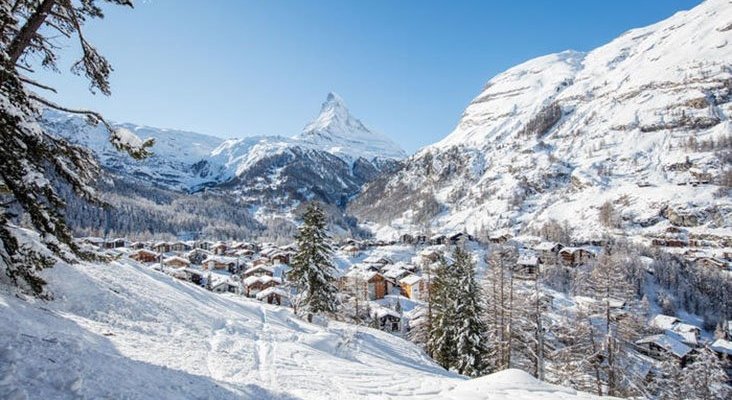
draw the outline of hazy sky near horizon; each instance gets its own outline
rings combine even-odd
[[[391,137],[410,153],[451,133],[465,107],[493,75],[531,58],[568,49],[587,51],[604,44],[628,29],[653,23],[698,4],[700,0],[528,1],[405,1],[369,0],[251,1],[135,0],[135,9],[107,6],[105,20],[89,22],[85,34],[113,64],[112,96],[91,95],[84,80],[68,73],[68,66],[79,51],[74,43],[62,41],[61,75],[43,71],[37,78],[56,87],[61,93],[52,97],[68,106],[92,108],[117,121],[206,133],[225,138],[264,134],[295,135],[316,115],[328,92],[334,91],[344,99],[352,113],[368,127]]]

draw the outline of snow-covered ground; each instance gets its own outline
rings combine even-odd
[[[310,324],[294,317],[290,309],[267,305],[238,296],[216,294],[178,280],[133,261],[126,260],[102,264],[82,263],[77,265],[59,264],[44,273],[55,299],[48,302],[20,298],[4,286],[0,287],[0,399],[89,398],[162,399],[175,398],[328,399],[363,398],[394,399],[405,398],[428,399],[527,399],[540,397],[546,399],[590,398],[574,391],[540,383],[521,371],[508,371],[471,381],[442,369],[413,344],[381,331],[334,322],[327,326]]]

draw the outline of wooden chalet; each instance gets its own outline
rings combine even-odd
[[[205,269],[210,270],[229,270],[234,268],[237,266],[238,260],[232,257],[218,256],[210,256],[203,261],[203,265]]]
[[[273,277],[273,268],[269,267],[265,265],[256,265],[251,267],[244,271],[243,277],[257,276],[256,277],[264,276],[268,276]]]
[[[213,243],[209,241],[205,240],[200,240],[202,241],[197,241],[194,246],[195,248],[205,250],[211,250],[211,248],[213,245]]]
[[[168,267],[175,268],[184,268],[189,266],[191,262],[187,259],[182,257],[176,256],[171,256],[173,257],[168,257],[164,259],[163,258],[162,264]]]
[[[409,275],[399,280],[399,284],[401,289],[402,295],[410,299],[416,300],[420,300],[424,299],[427,295],[428,289],[427,281],[423,277],[416,275]]]
[[[595,259],[596,255],[594,251],[590,249],[582,247],[566,247],[559,251],[559,259],[563,266],[568,266],[573,267],[585,264]]]
[[[165,242],[158,242],[153,245],[152,249],[157,252],[160,253],[166,253],[171,251],[171,248],[169,243]]]
[[[664,334],[658,334],[643,338],[635,342],[635,346],[641,353],[659,360],[663,360],[666,356],[670,356],[677,360],[682,368],[689,361],[689,357],[692,352],[692,348],[673,338]]]
[[[219,242],[212,246],[210,250],[216,255],[225,255],[227,250],[228,249],[226,244],[222,242]]]
[[[180,241],[174,243],[170,245],[171,251],[182,252],[190,250],[192,248],[188,244]]]
[[[270,256],[270,259],[273,264],[289,264],[290,260],[290,256],[288,253],[279,251]]]
[[[371,310],[370,317],[375,320],[379,329],[390,332],[396,332],[400,331],[401,327],[401,316],[397,312],[387,308],[383,307],[379,307]]]
[[[553,265],[557,262],[559,256],[559,252],[565,247],[562,244],[553,242],[541,242],[533,248],[539,258],[539,262],[542,264]]]
[[[284,290],[276,286],[267,288],[257,293],[255,297],[258,300],[265,302],[269,304],[284,305],[289,302],[289,298],[288,293]]]
[[[528,279],[532,280],[537,278],[539,271],[539,258],[534,254],[524,254],[520,255],[514,268],[514,276],[519,279]]]
[[[130,258],[139,262],[152,263],[158,261],[159,257],[158,253],[156,253],[150,250],[144,249],[139,249],[130,254]]]
[[[281,279],[265,275],[263,276],[251,276],[243,279],[242,282],[244,286],[244,292],[245,296],[250,297],[254,297],[260,292],[264,290],[269,288],[279,286],[281,283]]]

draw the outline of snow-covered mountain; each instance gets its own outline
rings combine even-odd
[[[587,53],[568,51],[532,59],[492,78],[467,108],[454,131],[439,142],[425,148],[407,160],[399,173],[373,181],[351,205],[350,210],[385,236],[412,229],[479,231],[506,228],[525,233],[551,219],[568,221],[578,239],[596,237],[607,229],[622,228],[626,234],[656,235],[671,224],[687,227],[690,234],[712,240],[732,236],[732,205],[730,193],[732,150],[732,5],[729,0],[709,0],[689,11],[681,12],[652,26],[630,30],[611,42]],[[600,225],[599,211],[603,204],[613,214]]]
[[[125,123],[114,124],[114,126],[128,129],[143,138],[155,138],[154,156],[142,161],[134,160],[128,155],[115,149],[109,141],[109,132],[101,125],[96,126],[88,124],[85,118],[76,115],[47,110],[43,114],[43,124],[49,131],[69,139],[71,142],[91,149],[105,168],[119,175],[134,177],[146,181],[176,189],[185,189],[208,182],[210,178],[205,174],[200,174],[194,167],[198,162],[209,157],[212,151],[222,143],[223,139],[213,136],[178,130],[162,129]]]
[[[596,397],[569,389],[540,382],[519,370],[508,370],[471,381],[442,369],[414,344],[380,330],[331,321],[326,325],[308,323],[294,316],[290,308],[269,305],[234,294],[218,294],[185,282],[123,257],[110,263],[80,263],[73,265],[62,262],[43,272],[55,299],[48,301],[20,298],[10,286],[0,286],[0,399],[75,399],[79,398],[170,399],[416,399],[514,400],[533,399],[591,399]],[[25,244],[38,247],[37,234],[24,231]]]
[[[44,113],[45,126],[51,131],[93,150],[103,166],[117,175],[136,179],[143,184],[151,184],[181,191],[196,191],[204,187],[213,188],[239,195],[244,202],[256,206],[262,205],[282,211],[289,210],[306,200],[316,199],[331,204],[342,206],[368,182],[384,173],[396,170],[405,153],[393,142],[383,135],[371,131],[350,113],[342,99],[331,92],[322,106],[320,114],[299,134],[292,137],[272,136],[257,136],[227,140],[195,133],[146,127],[129,124],[116,124],[132,131],[142,138],[152,137],[156,140],[151,158],[141,161],[135,160],[113,148],[103,127],[88,125],[85,119],[77,116],[50,111]]]
[[[345,160],[355,161],[359,159],[364,159],[369,161],[378,160],[398,160],[406,157],[406,153],[395,143],[387,137],[369,129],[359,120],[351,115],[343,100],[337,94],[330,92],[322,105],[320,113],[316,119],[306,126],[301,134],[295,137],[295,139],[331,153]]]

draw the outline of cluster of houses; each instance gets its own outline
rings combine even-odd
[[[706,347],[714,352],[726,365],[730,366],[732,362],[732,321],[727,321],[722,337],[718,337],[711,342],[705,342],[701,337],[701,329],[697,326],[683,322],[673,316],[659,314],[653,317],[649,324],[651,328],[655,333],[637,340],[635,344],[639,352],[658,360],[670,358],[677,360],[682,368],[693,359],[693,353],[702,347]]]
[[[290,258],[294,253],[294,246],[276,246],[272,244],[259,244],[248,242],[179,241],[171,242],[164,241],[152,242],[129,242],[124,239],[105,240],[94,238],[86,238],[82,241],[102,248],[126,250],[126,256],[139,262],[149,264],[175,277],[203,286],[212,291],[219,293],[233,293],[279,305],[288,303],[289,293],[281,287],[289,267]]]

